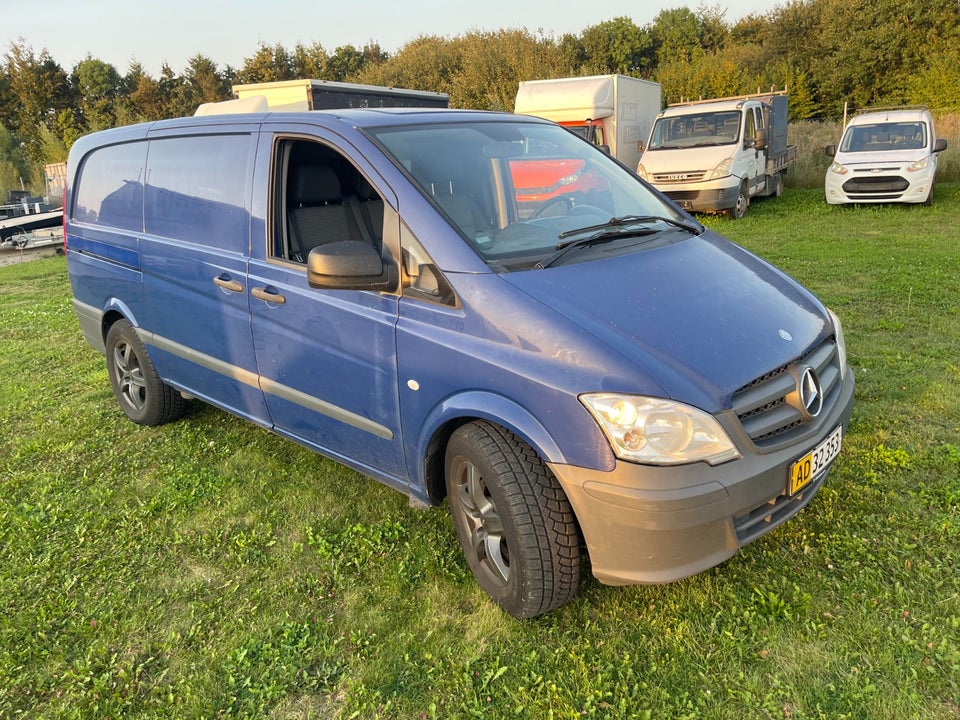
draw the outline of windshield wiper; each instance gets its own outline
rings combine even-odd
[[[572,250],[608,242],[622,238],[635,237],[658,234],[659,231],[649,228],[643,228],[632,230],[610,229],[603,230],[587,237],[558,243],[555,247],[555,251],[549,256],[539,261],[534,265],[532,269],[544,269],[552,266]]]
[[[655,222],[660,221],[688,231],[695,235],[702,231],[700,227],[684,221],[667,217],[650,215],[624,215],[626,216],[613,217],[605,223],[564,231],[558,235],[558,240],[588,232],[630,225]],[[562,242],[557,245],[556,250],[561,249],[567,244]]]

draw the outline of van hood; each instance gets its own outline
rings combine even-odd
[[[890,150],[878,152],[844,152],[838,151],[833,159],[837,163],[846,166],[867,166],[871,167],[887,165],[892,166],[906,165],[932,155],[929,149],[918,149]]]
[[[504,274],[503,278],[622,356],[660,386],[669,397],[713,412],[730,407],[732,393],[750,382],[802,356],[830,327],[826,309],[805,289],[775,268],[711,231],[681,242],[622,255],[546,269]],[[605,391],[651,393],[654,389],[630,387],[631,378],[606,378]],[[622,381],[624,387],[610,387]]]
[[[737,144],[707,146],[691,148],[668,148],[655,150],[649,149],[642,154],[640,161],[648,174],[679,173],[694,171],[709,172],[734,153],[738,146]]]

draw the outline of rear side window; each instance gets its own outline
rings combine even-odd
[[[247,252],[249,247],[249,223],[247,205],[251,156],[251,136],[246,134],[166,138],[150,140],[149,146],[147,184],[145,189],[144,210],[145,231],[153,235],[212,246],[236,252]]]
[[[143,228],[142,202],[143,198],[143,181],[147,144],[143,141],[99,148],[88,155],[84,161],[77,178],[75,198],[71,217],[76,222],[104,225],[120,229],[141,232]]]

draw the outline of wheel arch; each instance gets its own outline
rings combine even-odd
[[[111,327],[120,319],[126,319],[135,329],[140,326],[129,307],[123,302],[116,298],[111,298],[107,303],[102,313],[101,326],[101,338],[105,343],[107,335]]]
[[[419,466],[411,470],[417,484],[422,488],[431,504],[439,504],[446,495],[444,472],[444,462],[447,445],[452,434],[463,425],[476,420],[484,420],[509,430],[530,446],[544,462],[564,462],[564,456],[558,444],[539,420],[525,408],[509,398],[489,392],[473,391],[450,397],[437,406],[424,422],[415,446],[412,450],[413,457],[421,459]]]

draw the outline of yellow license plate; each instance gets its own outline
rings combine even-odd
[[[815,447],[812,451],[790,465],[788,478],[788,493],[792,496],[801,490],[829,466],[832,461],[836,458],[840,451],[842,440],[842,426],[838,426],[827,438]]]

